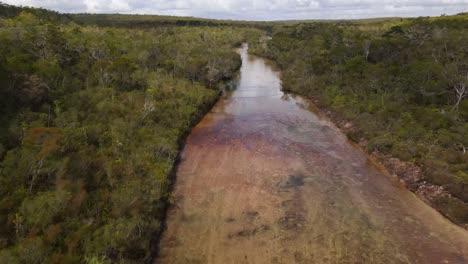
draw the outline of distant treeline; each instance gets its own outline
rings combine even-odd
[[[264,22],[234,21],[235,20],[219,20],[185,17],[164,16],[148,15],[133,15],[111,14],[70,14],[71,17],[77,22],[88,25],[92,24],[101,26],[116,27],[139,28],[147,28],[165,26],[187,26],[198,27],[202,26],[209,27],[220,27],[227,26],[255,28],[271,31],[274,23]]]
[[[67,22],[72,19],[66,14],[62,14],[54,11],[41,8],[26,7],[10,5],[0,2],[0,18],[12,18],[18,16],[22,12],[27,12],[33,14],[38,18],[43,19],[50,21],[63,22]]]
[[[58,22],[68,22],[72,21],[82,25],[95,25],[105,27],[146,28],[175,26],[180,27],[184,26],[197,27],[222,27],[226,26],[233,27],[256,28],[264,30],[271,31],[275,22],[258,22],[246,21],[226,20],[208,19],[189,17],[166,16],[154,15],[136,15],[114,14],[90,14],[86,13],[74,14],[65,14],[41,8],[8,5],[0,2],[0,18],[11,18],[15,17],[24,11],[34,14],[38,18]]]

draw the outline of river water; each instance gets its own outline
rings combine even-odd
[[[218,264],[261,263],[468,263],[468,232],[451,223],[405,188],[394,178],[374,164],[363,152],[350,143],[336,127],[320,115],[308,100],[282,93],[279,71],[265,60],[248,54],[245,45],[240,51],[243,63],[235,90],[226,93],[191,133],[182,155],[174,190],[174,206],[168,210],[167,227],[161,241],[159,263],[214,263]]]

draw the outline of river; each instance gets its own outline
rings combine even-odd
[[[399,181],[377,166],[365,153],[358,149],[306,99],[281,92],[280,74],[273,65],[262,59],[248,54],[246,45],[239,50],[243,63],[235,89],[225,94],[214,107],[193,130],[183,151],[174,188],[174,205],[168,210],[167,229],[161,238],[159,263],[213,263],[218,264],[265,263],[468,263],[468,232],[450,222],[401,185]]]

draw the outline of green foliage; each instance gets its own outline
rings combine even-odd
[[[7,250],[0,251],[0,263],[17,264],[29,263],[34,264],[39,264],[44,263],[47,254],[47,250],[43,242],[40,238],[27,238],[22,241],[18,246]]]
[[[44,231],[46,227],[53,223],[55,221],[59,220],[60,217],[63,217],[63,214],[68,204],[71,194],[63,191],[49,192],[51,191],[39,193],[31,198],[26,198],[19,209],[19,212],[24,220],[24,224],[27,230],[35,228]]]
[[[441,201],[438,208],[457,223],[467,223],[466,217],[468,197],[467,193],[468,156],[467,125],[468,91],[462,87],[468,87],[468,74],[466,66],[468,59],[467,42],[468,15],[464,14],[436,18],[364,20],[323,23],[301,23],[275,26],[271,40],[254,44],[251,50],[260,55],[276,60],[283,70],[283,89],[320,99],[322,105],[334,111],[343,118],[352,121],[354,129],[348,136],[355,141],[367,138],[369,150],[390,154],[403,160],[416,162],[424,167],[428,181],[444,186],[453,196],[462,200],[461,204],[455,201]]]
[[[233,20],[218,20],[188,17],[165,16],[155,15],[134,15],[112,14],[71,14],[70,16],[73,20],[86,25],[95,25],[109,27],[145,28],[164,27],[222,27],[229,26],[249,28],[257,28],[265,30],[271,30],[273,24],[269,22],[235,21]]]
[[[190,130],[218,98],[223,81],[232,77],[242,62],[233,49],[245,40],[259,38],[261,30],[241,27],[192,27],[114,28],[78,25],[44,18],[34,13],[10,11],[3,4],[0,13],[10,12],[0,24],[0,101],[2,108],[0,127],[0,263],[139,263],[150,257],[150,243],[159,231],[169,195],[170,176],[182,142]]]
[[[43,20],[58,22],[65,22],[70,21],[69,15],[60,14],[57,12],[40,8],[37,8],[21,6],[21,7],[10,5],[0,2],[0,18],[11,18],[16,17],[22,12],[27,12]]]
[[[93,256],[94,257],[90,257],[86,258],[86,262],[84,263],[89,264],[105,264],[112,263],[109,260],[104,257],[100,257],[100,258]]]
[[[400,26],[394,26],[389,29],[391,30],[389,30],[383,34],[383,37],[391,37],[393,35],[404,34],[403,28]]]
[[[345,70],[351,75],[355,78],[359,78],[363,76],[364,71],[366,71],[367,65],[367,64],[366,60],[364,56],[357,56],[347,61],[344,65]]]

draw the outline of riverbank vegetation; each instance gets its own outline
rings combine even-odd
[[[251,52],[270,58],[278,62],[283,71],[283,89],[318,99],[319,103],[340,118],[351,121],[353,127],[348,135],[355,142],[367,140],[370,153],[375,151],[417,164],[422,167],[424,176],[409,181],[407,185],[414,190],[428,182],[437,186],[443,186],[448,194],[438,195],[436,191],[430,202],[440,211],[458,224],[468,224],[468,99],[468,14],[433,18],[366,20],[360,21],[343,21],[336,23],[306,23],[276,26],[269,41],[253,45]]]
[[[169,198],[170,176],[182,142],[189,131],[218,98],[220,85],[237,71],[241,63],[240,57],[232,49],[250,37],[259,35],[259,30],[227,26],[221,27],[172,27],[132,28],[84,26],[57,13],[39,9],[20,9],[2,4],[0,8],[0,96],[1,113],[0,120],[0,263],[140,263],[151,258],[150,243],[160,230],[166,203]]]
[[[380,19],[363,21],[307,22],[290,21],[282,23],[215,21],[204,19],[122,15],[65,15],[41,9],[0,5],[0,263],[140,263],[151,258],[151,242],[160,230],[169,194],[170,177],[182,143],[190,129],[217,99],[223,82],[231,78],[242,64],[233,48],[245,41],[251,43],[252,52],[275,60],[283,68],[283,89],[319,99],[320,104],[353,124],[349,137],[355,141],[368,140],[368,149],[421,165],[425,176],[412,182],[415,186],[425,181],[444,187],[450,195],[436,196],[432,202],[441,212],[458,224],[468,224],[468,101],[468,56],[468,15],[411,19]],[[262,38],[263,30],[272,31],[272,39]]]

